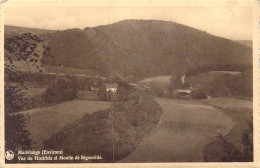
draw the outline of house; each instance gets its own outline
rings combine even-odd
[[[91,86],[91,90],[94,91],[98,91],[99,89],[97,87],[93,86]]]
[[[107,93],[109,91],[111,91],[112,93],[116,93],[118,86],[118,84],[114,83],[106,83],[104,84],[106,88]]]
[[[175,89],[174,93],[185,93],[190,94],[191,93],[191,89]]]
[[[191,93],[191,89],[175,89],[173,94],[177,96],[185,96],[190,94]]]

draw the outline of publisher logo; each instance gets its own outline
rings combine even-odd
[[[14,158],[14,154],[13,151],[9,150],[7,152],[6,150],[5,157],[7,160],[12,160]]]

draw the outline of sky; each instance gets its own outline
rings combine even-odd
[[[227,5],[212,6],[191,6],[143,5],[110,5],[104,4],[100,6],[91,5],[87,6],[76,6],[48,5],[46,6],[42,5],[26,6],[8,5],[4,8],[5,24],[10,25],[35,28],[58,30],[62,30],[66,29],[92,27],[114,23],[122,20],[129,19],[159,20],[172,21],[199,29],[215,35],[234,40],[252,40],[252,8],[249,6]]]

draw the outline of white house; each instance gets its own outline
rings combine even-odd
[[[185,93],[190,94],[191,93],[191,89],[177,89],[173,92],[177,94],[180,93]]]
[[[114,83],[107,83],[106,85],[105,83],[107,93],[108,91],[112,91],[112,93],[116,93],[118,86],[118,84]]]

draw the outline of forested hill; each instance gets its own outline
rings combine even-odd
[[[83,29],[74,29],[59,31],[45,32],[41,35],[45,42],[51,50],[43,59],[44,64],[78,68],[96,70],[104,73],[109,71],[111,62],[112,71],[130,79],[159,75],[170,74],[175,70],[181,73],[192,67],[201,67],[211,65],[228,68],[230,64],[237,67],[252,64],[252,48],[248,46],[226,39],[214,36],[204,31],[199,30],[173,22],[152,20],[125,20],[113,24]]]

